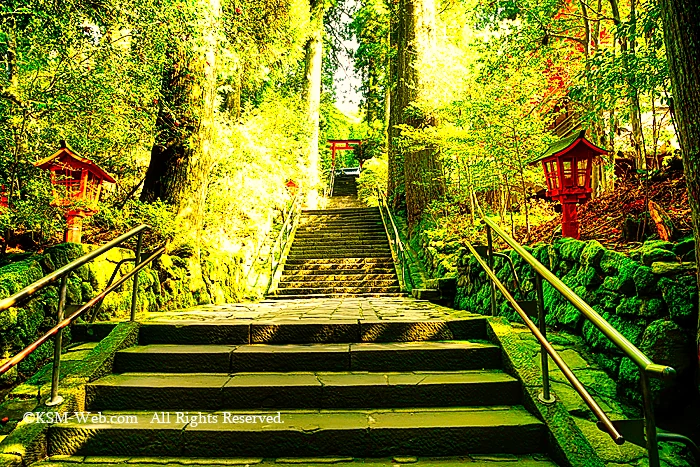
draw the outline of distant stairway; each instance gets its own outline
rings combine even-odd
[[[392,296],[402,296],[388,240],[379,209],[362,207],[357,198],[356,176],[340,175],[335,178],[333,195],[329,202],[338,209],[304,210],[276,291],[267,298],[288,298]]]
[[[347,209],[309,210],[304,211],[284,268],[276,293],[267,298],[306,298],[324,296],[400,296],[401,292],[387,237],[378,208],[345,208]]]

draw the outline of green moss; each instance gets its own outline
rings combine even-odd
[[[668,278],[663,278],[659,280],[659,287],[662,291],[663,298],[668,308],[671,319],[682,326],[695,326],[697,323],[697,313],[698,293],[696,288],[684,285],[680,282],[672,280]]]
[[[554,245],[559,251],[562,259],[569,261],[579,261],[581,257],[583,251],[586,246],[586,243],[579,240],[564,237],[555,241]]]
[[[602,283],[603,279],[595,268],[591,266],[587,265],[580,268],[577,273],[575,280],[580,284],[586,287],[590,288],[598,285]]]
[[[634,345],[639,345],[644,329],[644,322],[640,320],[633,321],[624,319],[616,315],[594,308],[604,319]],[[587,319],[583,326],[583,336],[587,343],[591,345],[594,350],[606,352],[612,354],[619,354],[620,352],[612,342]]]
[[[616,314],[622,316],[632,318],[640,318],[655,319],[664,315],[666,311],[665,303],[660,298],[651,298],[651,299],[635,297],[624,297],[616,310]]]
[[[637,295],[646,296],[656,294],[660,291],[657,286],[658,281],[658,277],[652,273],[651,268],[645,266],[641,266],[633,273],[633,279]]]
[[[676,255],[671,251],[665,249],[657,248],[659,249],[644,250],[642,251],[641,258],[642,263],[648,266],[655,262],[676,262],[678,259]]]
[[[607,250],[601,259],[599,266],[602,272],[607,275],[613,275],[617,274],[619,267],[630,259],[625,255],[621,253],[611,250]]]
[[[640,266],[639,264],[624,257],[624,260],[619,261],[616,266],[617,268],[617,275],[608,276],[604,280],[602,286],[604,288],[611,291],[628,295],[634,295],[636,291],[634,280],[634,276]]]
[[[600,266],[600,262],[604,255],[606,250],[599,242],[595,241],[588,241],[581,254],[581,263],[592,268],[597,268]]]

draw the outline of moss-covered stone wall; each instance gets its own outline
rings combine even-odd
[[[678,374],[676,382],[663,388],[658,381],[654,381],[657,406],[668,407],[694,391],[695,351],[694,339],[698,319],[697,314],[698,292],[696,286],[692,239],[674,243],[658,241],[648,242],[628,255],[606,249],[594,240],[586,242],[565,238],[550,244],[540,244],[526,249],[654,362],[673,366]],[[635,401],[640,401],[638,369],[628,358],[624,358],[617,348],[555,289],[545,280],[544,296],[547,325],[579,334],[599,356],[600,363],[617,382],[620,393]],[[485,273],[468,251],[463,250],[459,260],[456,307],[488,315],[490,308],[490,287]],[[502,252],[510,255],[521,283],[521,291],[515,284],[511,269],[503,259],[496,259],[495,268],[499,278],[519,300],[535,300],[534,269],[512,250]],[[516,321],[522,320],[498,292],[498,315]]]
[[[139,311],[165,311],[203,304],[239,301],[244,291],[239,280],[241,263],[217,252],[203,252],[199,258],[185,251],[163,255],[139,273],[139,290],[137,306]],[[34,341],[57,323],[58,283],[46,288],[30,300],[0,313],[0,361],[10,357]],[[10,255],[0,267],[0,299],[9,296],[89,251],[93,246],[66,243],[52,247],[39,254]],[[73,305],[83,304],[105,289],[114,269],[121,260],[134,257],[134,252],[126,249],[113,249],[96,260],[80,268],[68,278],[67,303]],[[131,305],[132,281],[130,280],[118,290],[106,297],[99,309],[95,310],[97,319],[102,320],[129,316]],[[21,376],[31,374],[45,361],[53,356],[53,340],[43,345],[14,369],[0,377],[0,386],[13,383]],[[192,272],[193,262],[198,262],[202,272],[202,279],[194,279]],[[121,272],[126,274],[133,266],[133,261],[121,265]],[[64,344],[68,345],[71,341],[70,330],[66,329],[64,333]],[[90,317],[94,311],[88,310],[86,317]]]

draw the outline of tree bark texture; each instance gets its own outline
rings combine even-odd
[[[316,208],[318,203],[318,191],[320,183],[319,168],[319,133],[322,72],[323,41],[322,36],[323,27],[324,5],[322,1],[312,2],[312,26],[313,30],[307,42],[305,52],[305,97],[307,105],[307,114],[309,127],[311,132],[310,136],[308,154],[308,178],[307,205],[312,208]]]
[[[400,0],[395,43],[397,48],[396,71],[395,75],[396,85],[392,101],[390,120],[389,189],[390,197],[395,197],[404,188],[409,225],[415,225],[431,202],[444,194],[444,185],[443,174],[437,152],[434,148],[429,147],[418,149],[402,149],[396,140],[400,137],[400,131],[395,127],[402,124],[417,128],[433,125],[432,119],[425,116],[420,110],[421,92],[430,89],[430,84],[420,71],[433,49],[435,30],[435,7],[434,0]]]
[[[700,261],[700,27],[700,3],[696,0],[660,0],[666,49],[673,95],[673,106],[679,140],[682,152],[696,245],[696,258]],[[700,355],[700,321],[697,330],[698,355]],[[700,288],[700,270],[699,268],[697,281]]]
[[[162,86],[160,108],[156,123],[157,135],[151,153],[151,158],[140,199],[146,202],[161,200],[173,206],[184,231],[188,233],[190,239],[198,243],[203,225],[208,179],[214,160],[211,150],[216,86],[215,59],[216,41],[214,33],[218,9],[217,0],[212,0],[211,4],[206,5],[207,27],[197,40],[206,46],[201,48],[192,45],[192,41],[174,40],[172,44],[170,67],[165,71]]]

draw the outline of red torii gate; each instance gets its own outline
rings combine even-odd
[[[353,150],[357,146],[362,144],[362,140],[352,139],[345,139],[341,140],[326,140],[330,146],[332,154],[332,172],[335,173],[335,163],[336,151],[341,150]],[[360,168],[362,165],[362,161],[360,161]]]

